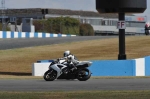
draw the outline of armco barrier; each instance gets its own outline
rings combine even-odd
[[[49,62],[45,63],[34,63],[32,67],[32,76],[43,76],[46,71],[47,71],[50,64]]]
[[[119,60],[121,61],[115,60],[106,60],[108,61],[104,60],[106,61],[92,61],[93,63],[91,67],[88,68],[91,70],[92,74],[92,76],[135,76],[135,70],[134,72],[135,68],[135,60]]]
[[[146,56],[148,57],[145,57],[145,76],[150,76],[150,56]]]
[[[88,68],[91,70],[92,74],[92,76],[150,76],[150,57],[144,57],[146,58],[142,58],[130,60],[97,60],[91,61],[94,63]],[[38,63],[34,63],[32,66],[32,75],[35,76],[43,76],[44,73],[47,69],[48,71],[49,64],[52,62],[48,62],[51,60],[40,60],[42,61],[38,61]]]
[[[73,35],[59,34],[50,33],[36,32],[18,32],[4,31],[0,31],[0,38],[42,38],[55,37],[66,37],[71,36],[75,36],[77,35]]]

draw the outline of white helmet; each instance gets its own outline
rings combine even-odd
[[[69,50],[64,52],[64,57],[68,57],[66,56],[70,55],[70,51]]]

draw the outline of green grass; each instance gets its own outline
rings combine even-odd
[[[76,92],[0,92],[0,99],[149,99],[150,95],[150,91],[80,91]]]

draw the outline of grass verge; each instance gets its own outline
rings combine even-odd
[[[76,92],[0,92],[0,99],[149,99],[150,95],[150,91],[80,91]]]
[[[66,50],[70,50],[74,55],[76,55],[79,60],[117,60],[118,56],[118,38],[109,38],[111,39],[106,39],[92,40],[86,41],[74,42],[70,43],[70,42],[63,44],[59,44],[43,46],[33,47],[22,48],[5,50],[0,50],[0,76],[31,76],[32,68],[32,64],[38,60],[53,59],[55,59],[63,56],[63,52]],[[150,54],[150,45],[149,47],[150,41],[150,36],[128,36],[130,37],[126,37],[126,51],[127,59],[141,58],[142,57],[149,56]]]

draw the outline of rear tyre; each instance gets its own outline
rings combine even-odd
[[[83,69],[79,71],[77,75],[77,79],[80,81],[84,81],[88,80],[91,76],[91,73],[89,69]]]
[[[51,81],[55,80],[57,76],[57,72],[54,70],[49,70],[45,72],[44,75],[44,80],[47,81]]]

